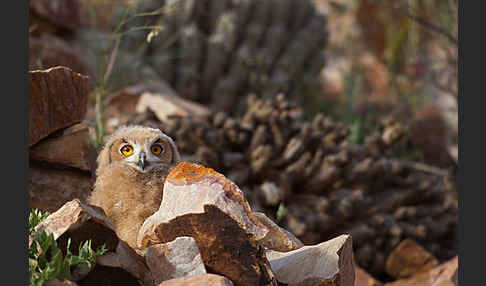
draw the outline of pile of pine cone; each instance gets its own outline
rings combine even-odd
[[[156,126],[174,138],[185,160],[199,162],[224,174],[238,185],[245,193],[255,211],[262,211],[291,231],[306,244],[311,244],[329,239],[343,233],[352,234],[356,262],[377,277],[383,277],[385,260],[392,249],[405,238],[412,238],[442,261],[457,254],[457,239],[458,209],[457,190],[451,183],[451,175],[424,168],[416,163],[401,159],[396,154],[395,146],[405,139],[406,127],[391,120],[384,120],[379,132],[368,135],[362,145],[352,144],[347,139],[351,129],[343,123],[335,123],[320,113],[308,122],[302,120],[302,111],[279,94],[272,100],[262,100],[250,94],[246,114],[240,119],[231,118],[222,111],[203,117],[173,117],[169,124],[158,121],[153,114],[146,113],[133,118],[130,123]]]

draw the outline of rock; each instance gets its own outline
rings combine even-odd
[[[82,59],[81,51],[72,47],[72,46],[61,38],[46,34],[39,37],[29,37],[29,70],[34,70],[45,69],[58,66],[64,66],[69,68],[78,73],[85,74],[87,73],[87,69]]]
[[[394,125],[386,127],[382,135],[382,140],[385,145],[386,146],[390,146],[392,145],[403,136],[404,132],[404,127],[399,123],[394,124]]]
[[[248,203],[239,188],[225,177],[212,169],[191,162],[182,162],[169,173],[164,185],[164,196],[159,210],[145,221],[138,235],[138,244],[141,249],[154,244],[169,242],[180,236],[192,236],[196,242],[206,269],[214,273],[226,276],[237,285],[276,285],[271,273],[269,266],[257,241],[263,238],[267,234],[268,230],[253,214]]]
[[[266,254],[276,278],[280,283],[303,286],[306,285],[338,285],[345,286],[354,284],[355,275],[354,268],[352,248],[352,238],[348,235],[342,235],[331,240],[312,246],[304,246],[298,249],[289,252],[267,251]]]
[[[382,286],[383,284],[375,279],[370,274],[360,267],[359,266],[355,264],[354,268],[355,270],[355,275],[354,286]]]
[[[145,256],[146,262],[153,276],[155,284],[157,285],[164,281],[172,279],[193,276],[201,274],[207,274],[203,262],[195,240],[191,237],[179,237],[168,243],[162,244],[158,244],[148,247]]]
[[[89,148],[95,148],[89,145],[89,129],[86,125],[78,124],[63,130],[62,133],[55,136],[50,136],[42,140],[29,149],[29,159],[35,161],[46,162],[61,167],[66,166],[76,168],[85,171],[91,171],[88,158]]]
[[[113,267],[117,267],[123,269],[137,279],[139,283],[143,286],[150,286],[154,285],[154,280],[151,273],[142,256],[139,255],[123,241],[119,240],[117,247],[115,252],[111,252],[97,258],[97,264],[105,266]]]
[[[67,202],[76,198],[84,202],[91,191],[92,185],[92,179],[90,173],[74,169],[58,169],[47,166],[43,166],[38,163],[31,161],[29,164],[29,209],[36,208],[45,211],[54,212]]]
[[[272,206],[276,206],[282,201],[284,196],[283,191],[272,182],[264,182],[260,187],[260,192],[266,205]]]
[[[458,286],[458,256],[455,257],[448,261],[436,267],[425,272],[419,273],[409,278],[405,279],[401,279],[390,283],[386,283],[385,286],[451,286]]]
[[[281,252],[286,252],[297,249],[305,245],[291,233],[283,228],[280,227],[263,213],[259,212],[252,213],[269,229],[269,231],[264,238],[259,241],[263,246],[269,249]]]
[[[199,275],[190,277],[178,278],[165,281],[157,286],[233,286],[233,282],[225,277],[219,275],[213,274],[201,274]]]
[[[39,17],[44,19],[58,26],[71,30],[75,30],[81,26],[81,4],[79,0],[30,0],[29,3],[30,12],[35,14]]]
[[[395,279],[406,278],[410,277],[418,272],[427,271],[433,268],[439,264],[439,261],[429,252],[412,239],[406,239],[397,245],[389,255],[386,261],[385,269],[388,274]]]
[[[77,229],[89,220],[92,220],[112,230],[113,230],[113,226],[110,220],[106,216],[103,210],[99,207],[83,204],[79,199],[75,199],[69,202],[68,202],[56,211],[52,213],[35,227],[34,233],[40,230],[44,230],[48,233],[52,233],[56,240],[67,231]]]
[[[43,138],[58,130],[75,124],[83,120],[85,116],[87,108],[88,78],[65,67],[56,67],[44,70],[29,71],[29,146],[33,145]]]
[[[158,119],[162,121],[167,122],[172,115],[185,116],[191,115],[192,116],[205,116],[209,114],[209,110],[201,105],[179,97],[171,94],[155,94],[146,92],[141,95],[135,110],[139,113],[144,113],[148,109],[155,113]]]

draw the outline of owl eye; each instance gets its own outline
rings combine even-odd
[[[121,153],[125,156],[130,156],[133,152],[133,148],[132,146],[127,144],[128,145],[125,145],[120,149]]]
[[[163,150],[162,146],[159,145],[159,144],[155,144],[151,146],[151,152],[156,155],[159,155],[162,151]]]

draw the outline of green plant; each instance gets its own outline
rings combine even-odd
[[[124,8],[124,12],[116,26],[111,33],[110,38],[109,50],[103,52],[99,61],[99,69],[94,92],[95,96],[95,118],[94,122],[86,120],[85,123],[94,127],[95,132],[91,138],[91,143],[100,151],[104,144],[104,139],[106,132],[104,117],[105,110],[104,101],[107,94],[116,86],[115,82],[130,80],[121,74],[127,69],[132,69],[134,68],[119,65],[115,68],[117,61],[117,57],[119,53],[124,53],[122,42],[125,36],[129,36],[130,32],[136,32],[142,30],[147,30],[151,31],[147,37],[147,41],[142,42],[138,47],[135,53],[134,61],[140,58],[147,47],[152,37],[164,28],[160,25],[142,26],[127,27],[127,24],[139,17],[159,15],[163,18],[163,13],[159,11],[155,11],[147,13],[137,13],[138,6],[141,1],[138,0]],[[96,18],[92,12],[92,21],[96,22]]]
[[[29,234],[33,237],[32,242],[29,247],[29,285],[34,286],[39,286],[50,280],[55,279],[63,280],[72,278],[74,273],[87,273],[94,265],[97,257],[105,253],[107,250],[104,244],[94,251],[91,246],[91,239],[80,244],[77,255],[71,253],[70,249],[71,239],[68,239],[66,253],[64,256],[52,233],[48,234],[45,230],[39,230],[34,233],[34,228],[44,219],[50,214],[46,212],[44,213],[38,210],[34,210],[29,213]]]
[[[29,235],[31,234],[36,226],[50,214],[49,212],[43,212],[37,209],[33,209],[29,214]]]

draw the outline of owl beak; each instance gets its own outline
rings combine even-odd
[[[139,162],[138,160],[138,164],[142,169],[143,170],[144,170],[147,164],[146,159],[146,155],[143,151],[140,155]]]

